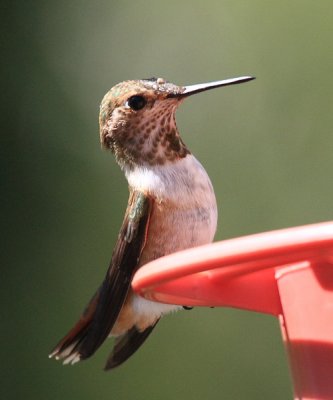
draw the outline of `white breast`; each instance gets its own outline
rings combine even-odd
[[[163,165],[149,166],[138,166],[131,170],[125,170],[125,174],[130,186],[137,189],[148,193],[160,200],[169,200],[179,204],[184,202],[189,206],[193,204],[204,204],[216,209],[216,202],[213,188],[210,180],[205,170],[196,158],[192,154],[187,156],[174,162],[170,162]]]

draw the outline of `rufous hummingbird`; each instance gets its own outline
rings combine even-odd
[[[142,298],[134,293],[130,286],[135,271],[148,262],[177,251],[212,242],[215,234],[217,223],[217,208],[214,190],[209,177],[203,167],[191,153],[180,137],[175,120],[175,113],[179,105],[189,96],[214,88],[241,83],[255,78],[248,76],[182,87],[158,78],[125,81],[114,86],[103,98],[100,108],[100,138],[102,147],[114,153],[117,162],[125,174],[129,185],[129,200],[124,219],[105,279],[89,303],[78,322],[58,344],[49,356],[63,360],[64,364],[72,364],[89,357],[98,349],[108,336],[116,336],[114,346],[105,366],[106,370],[115,368],[128,359],[143,343],[152,331],[162,315],[181,308],[181,306],[157,303]]]

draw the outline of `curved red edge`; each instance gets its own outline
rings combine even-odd
[[[225,306],[236,307],[278,315],[281,311],[280,299],[276,286],[276,279],[275,275],[278,267],[293,264],[311,265],[323,259],[333,259],[333,222],[317,224],[262,233],[223,241],[182,251],[166,256],[147,264],[138,270],[133,279],[132,286],[136,292],[147,299],[167,303],[194,306]]]

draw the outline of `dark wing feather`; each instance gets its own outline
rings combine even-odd
[[[131,191],[129,201],[125,216],[112,257],[110,265],[105,278],[102,284],[92,299],[78,322],[58,344],[49,356],[58,359],[63,359],[65,363],[74,363],[80,360],[90,357],[100,346],[108,336],[121,310],[129,290],[133,274],[138,264],[138,261],[145,243],[149,223],[149,219],[153,203],[153,199],[141,192],[137,191]]]
[[[127,360],[146,340],[156,325],[158,320],[153,325],[147,328],[141,332],[137,330],[135,326],[131,328],[128,332],[115,339],[115,344],[111,354],[108,359],[104,369],[109,370],[113,369],[117,367]]]

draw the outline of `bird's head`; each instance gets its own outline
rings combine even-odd
[[[248,77],[233,79],[183,87],[168,82],[162,78],[156,78],[124,81],[114,86],[104,97],[101,104],[99,121],[100,125],[100,137],[102,146],[112,151],[121,167],[131,168],[136,165],[161,165],[185,157],[189,152],[179,135],[175,120],[176,109],[185,98],[193,94],[213,88],[243,82],[254,78]]]

